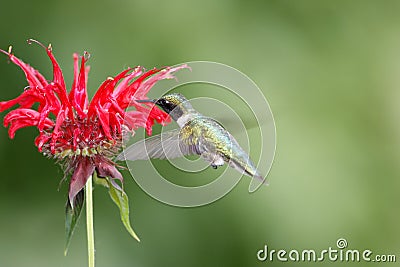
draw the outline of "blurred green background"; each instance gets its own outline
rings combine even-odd
[[[130,198],[133,225],[143,241],[139,244],[127,234],[120,221],[118,211],[103,188],[95,188],[96,266],[145,266],[303,266],[307,263],[258,262],[256,252],[266,244],[272,249],[311,249],[320,250],[335,247],[337,238],[346,238],[351,249],[370,249],[376,254],[395,254],[400,261],[400,163],[400,1],[210,1],[30,1],[2,1],[0,11],[0,47],[6,50],[11,43],[16,55],[37,68],[50,78],[50,63],[42,49],[26,45],[26,39],[34,38],[46,44],[50,42],[70,86],[72,78],[72,52],[91,52],[90,95],[106,77],[114,75],[128,66],[142,65],[148,68],[196,60],[210,60],[230,65],[247,74],[264,91],[274,113],[277,129],[277,151],[273,167],[269,175],[270,185],[250,195],[247,191],[249,179],[245,178],[225,197],[213,204],[197,208],[178,208],[163,204],[146,195],[124,171],[126,190]],[[33,143],[36,129],[23,129],[17,133],[15,140],[9,140],[6,129],[0,130],[0,169],[2,173],[0,189],[0,266],[87,266],[85,220],[81,220],[71,244],[68,257],[64,257],[64,207],[67,191],[65,184],[57,191],[63,173],[54,162],[40,155]],[[26,85],[23,73],[3,56],[0,62],[0,100],[15,98]],[[350,266],[363,264],[326,261],[309,265],[327,266]],[[383,263],[369,263],[368,266],[379,266]],[[384,266],[396,266],[387,262]]]

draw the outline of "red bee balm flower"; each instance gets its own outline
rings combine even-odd
[[[34,40],[28,40],[29,43],[35,42],[45,48],[53,67],[53,81],[48,81],[35,69],[13,55],[10,48],[8,52],[0,49],[2,53],[8,55],[10,61],[19,66],[24,72],[29,85],[17,98],[8,101],[0,102],[0,113],[19,103],[18,108],[9,112],[4,119],[4,127],[9,126],[9,135],[12,139],[18,129],[34,125],[40,131],[34,143],[39,151],[64,163],[66,168],[66,174],[72,173],[69,188],[69,202],[73,207],[75,197],[84,187],[88,178],[96,171],[97,177],[107,177],[113,179],[124,180],[111,158],[121,149],[123,138],[128,133],[134,134],[134,128],[145,127],[149,135],[155,121],[161,124],[169,123],[170,119],[166,113],[151,105],[147,106],[131,100],[147,99],[146,95],[155,83],[160,80],[173,78],[173,72],[186,67],[186,64],[173,68],[153,69],[146,72],[142,67],[128,68],[114,77],[109,77],[102,83],[89,103],[87,93],[87,79],[89,67],[85,66],[89,54],[85,52],[79,65],[79,56],[74,53],[74,77],[71,91],[68,94],[61,69],[53,55],[51,45],[46,47]],[[125,111],[129,107],[134,107],[135,110]]]

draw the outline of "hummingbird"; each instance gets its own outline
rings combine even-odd
[[[156,135],[135,143],[127,148],[117,156],[116,160],[147,160],[152,158],[163,159],[171,159],[185,156],[186,155],[198,155],[206,161],[209,162],[211,167],[215,169],[225,163],[245,175],[256,178],[263,182],[264,178],[259,172],[247,153],[242,148],[235,139],[220,123],[213,119],[205,116],[195,110],[190,103],[182,94],[177,93],[173,93],[164,96],[158,99],[148,100],[136,100],[141,103],[150,102],[155,104],[165,111],[178,124],[179,128]]]

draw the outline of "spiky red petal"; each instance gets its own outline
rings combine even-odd
[[[7,101],[0,102],[0,112],[19,104],[18,108],[8,113],[4,119],[4,125],[9,127],[9,135],[12,139],[18,129],[30,126],[38,127],[39,136],[34,140],[38,150],[59,159],[67,159],[69,164],[67,169],[72,172],[69,194],[70,202],[74,203],[74,197],[82,189],[90,175],[96,170],[99,176],[108,176],[122,181],[122,176],[110,159],[119,149],[126,131],[132,132],[139,127],[145,127],[149,135],[155,122],[163,124],[169,123],[170,119],[168,115],[153,105],[139,104],[132,100],[147,99],[146,95],[152,86],[159,80],[173,78],[172,73],[188,66],[184,65],[174,68],[155,69],[145,72],[142,67],[130,68],[103,82],[89,103],[87,95],[87,79],[89,68],[85,65],[89,55],[86,51],[79,66],[79,58],[78,54],[73,54],[74,68],[74,77],[72,87],[69,95],[67,92],[62,71],[55,58],[51,46],[46,47],[34,40],[28,40],[44,47],[53,67],[53,79],[49,83],[38,71],[22,61],[9,52],[0,49],[0,52],[6,54],[12,62],[21,68],[25,74],[29,86],[17,98]],[[125,111],[129,107],[133,107],[137,110]],[[37,103],[37,110],[33,107]]]

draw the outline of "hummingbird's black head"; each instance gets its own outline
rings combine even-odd
[[[156,101],[154,102],[159,106],[172,117],[175,121],[179,118],[185,113],[188,112],[193,109],[191,105],[186,98],[182,95],[178,93],[172,93],[174,94],[169,94],[162,97]]]

